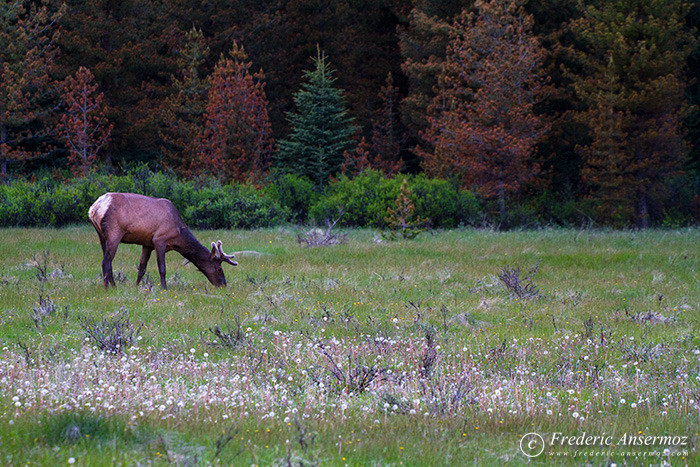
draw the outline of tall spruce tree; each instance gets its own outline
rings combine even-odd
[[[0,2],[0,182],[7,178],[8,162],[26,160],[32,156],[32,149],[36,149],[51,132],[50,127],[44,124],[55,103],[51,98],[56,87],[52,84],[52,76],[55,69],[55,58],[58,52],[55,44],[58,37],[57,23],[66,8],[61,7],[56,11],[51,10],[47,1],[39,6],[32,4],[26,7],[22,1]]]
[[[202,70],[209,53],[204,36],[201,30],[194,27],[186,34],[175,34],[173,40],[177,55],[178,73],[171,76],[172,87],[173,93],[163,100],[161,111],[161,128],[159,133],[165,165],[181,174],[187,173],[192,162],[192,157],[197,151],[198,138],[202,131],[202,126],[207,103],[207,96],[210,85],[209,77],[203,76]]]
[[[400,106],[401,119],[406,129],[407,145],[411,147],[422,143],[422,139],[419,135],[428,125],[428,108],[439,90],[438,82],[439,76],[442,72],[453,23],[456,17],[465,9],[473,6],[474,0],[446,0],[438,2],[427,0],[410,0],[411,9],[404,22],[398,29],[400,51],[403,59],[402,70],[408,83],[408,91]],[[418,158],[406,160],[408,171],[419,169]]]
[[[681,0],[614,0],[586,8],[584,17],[574,23],[574,30],[588,45],[582,55],[583,71],[573,79],[578,96],[589,108],[580,115],[590,129],[591,143],[580,148],[584,161],[582,173],[588,188],[588,195],[597,208],[598,219],[623,226],[632,222],[642,229],[661,216],[660,202],[668,196],[669,177],[682,169],[689,149],[683,140],[682,118],[687,114],[685,64],[691,50],[692,38],[685,23],[687,4]]]
[[[351,137],[355,130],[353,119],[349,116],[342,91],[334,86],[333,72],[324,53],[319,48],[314,63],[314,70],[304,72],[304,76],[307,81],[294,96],[296,111],[288,113],[287,117],[292,130],[288,138],[279,142],[277,158],[277,164],[281,169],[291,173],[307,176],[319,186],[326,184],[331,176],[338,173],[344,161],[344,151],[348,149],[352,143]]]

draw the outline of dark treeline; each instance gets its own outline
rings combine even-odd
[[[218,183],[247,183],[260,188],[289,173],[312,184],[315,194],[328,190],[330,181],[376,171],[389,178],[402,173],[444,180],[460,192],[474,193],[492,220],[514,219],[513,212],[533,212],[540,221],[580,222],[581,218],[615,226],[683,225],[700,221],[700,51],[696,27],[700,21],[700,1],[662,0],[456,0],[210,1],[176,0],[70,1],[3,1],[0,8],[0,174],[5,182],[34,175],[67,180],[96,172],[127,173],[143,166],[189,180],[218,179]]]

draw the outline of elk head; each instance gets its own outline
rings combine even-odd
[[[209,256],[209,263],[201,270],[214,286],[220,287],[224,287],[227,285],[221,264],[225,262],[237,267],[238,263],[234,261],[235,255],[232,254],[228,255],[223,252],[221,239],[219,241],[211,243],[211,250]]]

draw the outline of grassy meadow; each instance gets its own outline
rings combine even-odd
[[[160,290],[154,255],[146,284],[134,285],[140,247],[121,244],[113,264],[118,287],[104,290],[100,277],[101,249],[92,226],[59,229],[0,229],[0,463],[7,465],[92,465],[173,463],[179,465],[518,465],[527,463],[572,465],[698,465],[700,436],[700,229],[631,232],[560,230],[509,232],[458,230],[426,233],[409,242],[377,242],[377,231],[349,230],[346,244],[320,248],[300,247],[294,227],[249,231],[196,231],[203,245],[221,238],[225,251],[250,250],[260,253],[239,255],[237,268],[225,266],[228,288],[215,289],[174,251],[166,255],[169,290]],[[585,434],[606,440],[571,445],[561,437]],[[542,437],[544,452],[530,459],[540,445],[522,436],[533,432]]]

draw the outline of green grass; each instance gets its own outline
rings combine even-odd
[[[297,245],[295,229],[195,232],[204,244],[220,238],[226,251],[255,250],[263,255],[238,257],[239,267],[226,269],[228,289],[213,289],[198,271],[174,252],[167,255],[169,290],[159,289],[155,259],[149,267],[153,288],[134,286],[140,247],[121,244],[113,265],[119,286],[105,291],[100,280],[101,250],[93,229],[84,226],[61,229],[0,229],[0,463],[60,465],[72,458],[80,465],[157,462],[186,464],[467,465],[525,464],[529,459],[518,449],[522,435],[535,431],[549,444],[555,434],[611,436],[688,436],[686,446],[550,447],[533,462],[567,465],[577,463],[696,464],[700,427],[700,331],[699,230],[624,232],[549,230],[505,233],[475,230],[444,231],[405,242],[377,243],[374,230],[349,231],[347,244],[313,250]],[[86,336],[82,323],[126,319],[140,328],[137,338],[119,355],[102,353]],[[504,267],[519,266],[521,280],[538,264],[532,280],[538,296],[521,298],[507,289],[498,278]],[[235,345],[227,347],[209,330],[215,326],[232,335]],[[35,260],[43,267],[45,249],[48,280],[39,280]],[[665,457],[633,457],[669,448]]]

